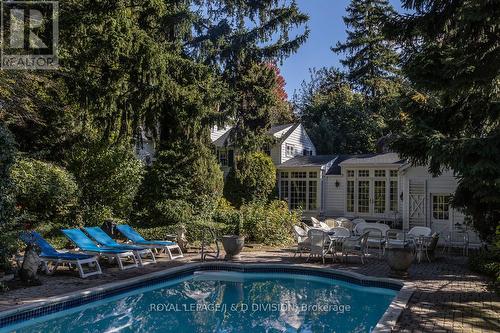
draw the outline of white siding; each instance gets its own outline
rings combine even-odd
[[[295,149],[296,155],[303,155],[303,150],[307,149],[311,150],[313,155],[316,155],[316,150],[314,145],[309,137],[301,123],[292,133],[288,135],[288,136],[281,144],[281,159],[280,163],[283,163],[292,158],[294,158],[290,156],[286,156],[286,148],[287,144],[292,145]]]
[[[438,177],[434,177],[428,172],[426,167],[411,167],[403,171],[401,179],[403,188],[402,190],[404,194],[403,215],[404,227],[409,229],[409,206],[408,202],[409,192],[409,184],[410,180],[421,181],[425,181],[426,185],[425,211],[426,217],[426,225],[435,231],[440,233],[442,236],[440,240],[445,238],[453,229],[455,224],[464,224],[464,215],[460,212],[454,209],[450,208],[450,218],[448,222],[441,222],[433,221],[432,214],[432,195],[453,195],[456,189],[458,184],[457,180],[454,176],[452,171],[446,171]],[[471,243],[479,243],[479,238],[475,232],[470,231],[469,235]],[[453,238],[460,237],[454,234]]]
[[[324,191],[324,206],[323,211],[326,216],[345,216],[345,177],[338,175],[327,175],[324,179],[323,187]],[[339,185],[340,186],[336,187],[336,182],[338,181]]]
[[[214,126],[211,130],[211,141],[213,142],[219,138],[229,130],[231,129],[231,126],[222,127]]]

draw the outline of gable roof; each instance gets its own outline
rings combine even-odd
[[[321,167],[328,164],[334,160],[339,156],[337,155],[308,155],[306,156],[297,156],[277,166],[279,168],[285,168],[306,167]]]
[[[391,164],[404,164],[406,160],[402,160],[397,153],[382,153],[380,154],[370,154],[362,156],[360,155],[356,155],[346,160],[341,163],[342,166],[347,165],[354,166],[361,165],[368,165],[375,164],[379,165],[382,164],[386,165]]]
[[[214,141],[213,142],[214,145],[218,147],[225,147],[228,142],[229,137],[231,130],[231,128],[225,132],[225,133],[220,136]]]
[[[269,130],[269,134],[275,135],[273,134],[275,134],[291,127],[295,124],[291,123],[290,124],[286,124],[274,126]]]
[[[282,140],[286,139],[301,123],[297,123],[295,124],[291,123],[289,124],[279,125],[271,127],[268,132],[270,134]],[[219,147],[223,147],[230,144],[229,139],[232,127],[228,127],[226,132],[221,135],[216,139],[212,141],[215,146]],[[280,135],[278,134],[283,133]]]
[[[389,153],[377,154],[373,153],[373,154],[342,155],[341,155],[335,160],[330,168],[326,174],[329,175],[341,175],[341,167],[346,166],[381,165],[401,165],[406,163],[406,161],[399,158],[399,156],[395,153]]]

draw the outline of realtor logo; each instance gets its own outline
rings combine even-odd
[[[2,1],[1,6],[1,69],[27,69],[31,70],[46,69],[57,69],[58,65],[57,51],[58,39],[58,1]]]

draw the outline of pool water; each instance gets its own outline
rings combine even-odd
[[[7,327],[3,331],[31,332],[222,332],[368,332],[373,329],[396,295],[398,291],[380,288],[365,287],[336,280],[312,276],[295,274],[216,272],[201,272],[184,278],[170,281],[117,296],[19,324],[14,327]]]

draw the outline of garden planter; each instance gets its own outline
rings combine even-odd
[[[397,245],[389,245],[385,250],[386,260],[391,269],[390,277],[403,278],[408,278],[408,270],[412,264],[414,259],[414,251],[413,247],[409,246]]]
[[[222,237],[222,243],[226,254],[225,259],[226,260],[239,260],[241,259],[240,252],[242,251],[244,244],[244,236],[228,235]]]

